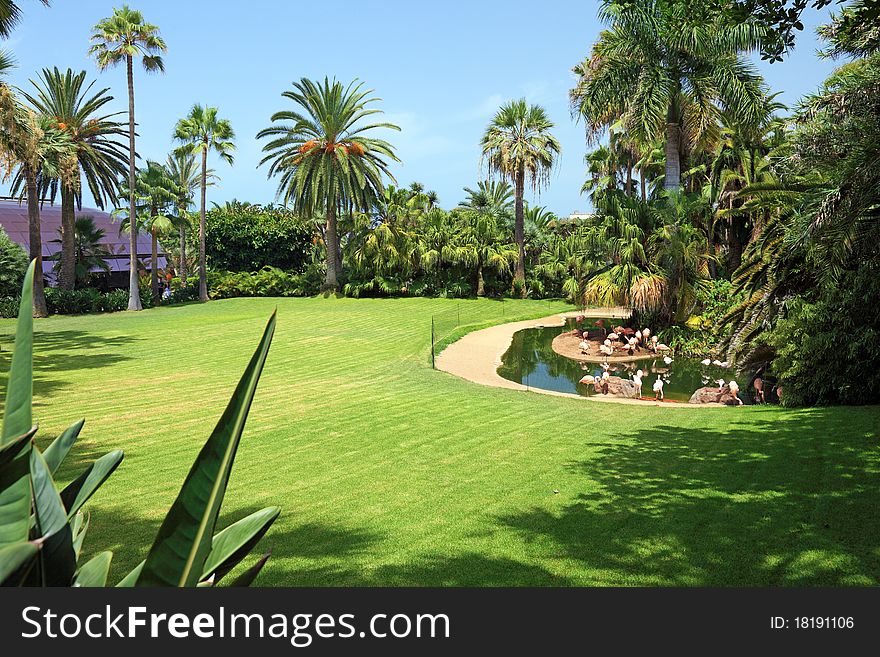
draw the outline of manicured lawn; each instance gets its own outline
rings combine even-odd
[[[676,410],[605,404],[481,387],[429,369],[430,313],[451,310],[456,302],[441,300],[238,299],[127,314],[47,319],[36,323],[36,410],[42,445],[79,417],[87,417],[85,430],[61,477],[70,478],[83,462],[113,448],[124,448],[126,460],[92,501],[87,551],[115,550],[113,582],[141,559],[192,461],[222,410],[272,308],[279,307],[278,328],[224,503],[224,524],[265,505],[281,505],[283,514],[260,545],[273,555],[258,583],[270,585],[877,585],[880,575],[880,408],[791,410],[772,408]],[[544,315],[555,309],[544,302],[508,302],[504,308],[507,320]],[[467,302],[468,315],[501,321],[497,301]],[[8,368],[12,321],[1,321],[2,369]]]

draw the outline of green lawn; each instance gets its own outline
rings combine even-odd
[[[83,462],[113,448],[124,448],[126,460],[92,501],[87,551],[115,550],[113,582],[142,558],[191,463],[218,418],[274,306],[279,310],[278,328],[226,495],[223,524],[265,505],[280,505],[284,511],[260,546],[273,552],[259,584],[281,585],[876,585],[880,579],[880,408],[792,410],[768,408],[678,410],[596,403],[478,386],[429,368],[430,314],[454,309],[456,302],[443,300],[238,299],[128,314],[53,318],[36,322],[35,401],[42,445],[79,417],[87,417],[86,427],[60,478],[70,478]],[[524,301],[504,304],[508,320],[544,315],[560,306]],[[468,301],[466,316],[501,322],[498,302]],[[8,369],[12,321],[0,321],[1,368]]]

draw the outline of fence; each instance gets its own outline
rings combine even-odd
[[[434,369],[436,356],[449,344],[474,329],[543,314],[550,314],[562,310],[562,300],[554,299],[509,302],[504,299],[488,303],[474,300],[457,302],[453,308],[433,315],[431,319],[431,365]],[[570,311],[576,308],[570,307]]]

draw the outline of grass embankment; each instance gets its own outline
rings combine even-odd
[[[260,507],[279,504],[284,512],[260,545],[273,553],[259,583],[266,585],[813,585],[877,584],[880,577],[880,448],[880,408],[787,410],[778,408],[701,409],[688,412],[597,403],[478,386],[430,369],[430,316],[461,302],[441,300],[237,299],[128,314],[53,318],[36,322],[35,407],[42,445],[77,418],[87,417],[86,427],[60,478],[70,478],[85,462],[113,448],[124,448],[126,460],[90,503],[91,522],[86,551],[115,550],[113,582],[143,558],[160,521],[227,400],[274,306],[279,306],[278,330],[237,459],[224,506],[224,524]],[[514,301],[505,305],[506,322],[553,312],[546,302]],[[496,301],[467,301],[468,316],[501,322]],[[8,367],[12,321],[0,321],[3,373]]]

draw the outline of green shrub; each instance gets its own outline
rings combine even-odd
[[[20,297],[4,297],[0,299],[0,317],[5,318],[13,318],[17,316],[20,301]]]
[[[288,270],[300,270],[307,261],[312,248],[314,229],[312,224],[304,221],[287,209],[271,205],[265,206],[234,203],[208,211],[206,218],[206,257],[211,267],[220,270],[236,272],[248,272],[270,267]]]
[[[115,312],[127,310],[129,295],[128,290],[122,289],[117,289],[104,294],[103,297],[100,310],[103,312]]]
[[[71,290],[64,290],[57,288],[46,288],[45,293],[49,314],[85,314],[103,311],[104,296],[100,291],[93,288],[86,288]]]
[[[18,296],[29,260],[23,248],[18,244],[10,239],[4,229],[0,226],[0,298],[14,298]],[[16,311],[11,315],[2,316],[15,316]]]
[[[208,285],[211,297],[219,299],[241,297],[306,296],[315,294],[319,288],[320,284],[310,270],[303,273],[290,273],[274,267],[266,267],[256,272],[240,272],[210,271],[208,275]]]
[[[876,365],[877,346],[880,341],[880,314],[876,309],[876,302],[880,295],[880,264],[864,264],[858,271],[847,272],[833,288],[823,289],[816,300],[798,296],[789,303],[786,314],[769,333],[769,342],[777,351],[771,367],[783,389],[782,402],[787,406],[845,404],[870,404],[880,402],[880,370]]]

